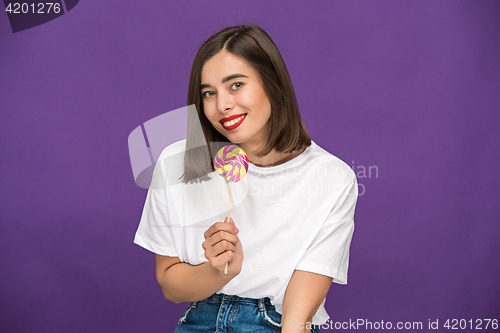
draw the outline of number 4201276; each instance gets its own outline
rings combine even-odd
[[[491,327],[493,329],[498,329],[498,319],[476,319],[475,321],[471,319],[470,320],[460,319],[462,320],[454,319],[448,319],[442,326],[448,329],[487,329]]]
[[[35,4],[35,3],[30,4],[26,3],[9,3],[5,10],[11,14],[24,14],[28,13],[39,14],[56,13],[60,13],[61,9],[61,3],[39,3]]]

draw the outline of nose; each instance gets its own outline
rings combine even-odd
[[[225,113],[229,111],[233,108],[234,104],[232,100],[232,98],[230,94],[224,91],[220,92],[218,92],[217,97],[217,107],[219,112]]]

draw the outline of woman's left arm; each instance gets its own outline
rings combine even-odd
[[[286,289],[284,300],[282,316],[282,333],[293,332],[309,332],[312,325],[312,318],[321,304],[327,293],[332,283],[332,278],[327,276],[305,271],[295,270]]]

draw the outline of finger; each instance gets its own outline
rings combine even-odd
[[[226,240],[230,242],[234,245],[236,245],[238,241],[238,236],[230,232],[224,231],[219,231],[212,235],[211,240],[211,242],[212,240],[214,245],[223,240]]]
[[[239,233],[239,230],[235,225],[234,221],[231,219],[230,223],[234,228],[236,234]]]
[[[226,231],[219,231],[215,233],[210,237],[204,241],[204,245],[203,243],[202,246],[205,250],[209,247],[212,247],[218,243],[224,240],[231,242],[234,245],[236,245],[238,241],[238,236],[237,236]]]
[[[213,261],[215,264],[223,269],[225,268],[226,263],[230,263],[234,258],[234,252],[232,251],[228,251],[224,252],[214,258]]]
[[[233,251],[235,250],[235,245],[230,242],[226,240],[223,240],[212,246],[212,250],[213,250],[216,256],[217,256],[223,253],[228,250]]]
[[[221,271],[224,271],[226,263],[230,263],[234,258],[234,253],[231,251],[226,251],[218,256],[210,258],[209,260],[210,262],[213,267]]]
[[[204,238],[206,239],[212,236],[217,230],[216,224],[220,222],[216,222],[207,229],[204,234]]]
[[[239,232],[238,227],[237,229],[232,218],[230,218],[229,222],[221,223],[223,224],[219,227],[224,228],[221,230],[225,230],[231,233],[236,234]],[[227,218],[226,219],[227,221]]]
[[[232,239],[232,242],[224,238],[218,238],[217,234],[210,238],[205,241],[205,252],[207,252],[209,256],[215,256],[219,255],[225,251],[228,250],[233,250],[236,248],[237,240]]]
[[[236,234],[237,232],[238,234],[239,230],[236,226],[233,219],[231,217],[229,223],[229,224],[233,226]],[[225,220],[227,223],[227,216]]]
[[[227,228],[228,224],[227,223],[219,222],[215,222],[215,223],[211,225],[203,235],[203,236],[206,239],[210,237],[215,233],[218,231],[222,230],[226,230],[224,229]]]
[[[211,257],[218,256],[224,252],[228,250],[234,251],[236,247],[235,245],[226,240],[222,240],[216,244],[207,248],[205,252],[207,257]]]
[[[234,251],[226,251],[218,257],[222,262],[222,266],[225,268],[226,263],[229,263],[233,261],[234,257]]]
[[[213,260],[220,257],[224,258],[226,252],[234,252],[235,248],[233,245],[228,242],[224,241],[219,243],[215,246],[210,248],[205,251],[205,257],[209,260]]]
[[[215,222],[204,234],[204,238],[206,239],[210,237],[215,233],[219,231],[224,231],[235,234],[236,233],[235,226],[229,223],[219,222]]]

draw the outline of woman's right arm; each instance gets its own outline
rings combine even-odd
[[[156,274],[157,280],[161,287],[165,298],[175,303],[199,301],[208,297],[220,289],[233,278],[228,275],[222,274],[211,266],[210,261],[196,266],[180,262],[179,257],[171,257],[155,254],[156,260]]]
[[[231,218],[231,223],[226,223],[218,222],[211,226],[205,233],[205,241],[202,245],[205,252],[206,257],[209,261],[199,265],[194,266],[187,263],[182,263],[178,257],[171,257],[155,254],[156,260],[156,278],[161,287],[165,298],[175,303],[200,301],[212,295],[219,290],[236,276],[240,273],[243,256],[241,244],[237,235],[234,224]],[[226,261],[230,263],[227,275],[223,273]]]

